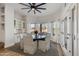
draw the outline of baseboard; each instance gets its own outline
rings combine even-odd
[[[4,45],[4,48],[6,48],[10,47],[14,45],[14,43],[8,45]]]

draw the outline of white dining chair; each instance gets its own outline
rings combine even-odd
[[[24,47],[24,38],[26,35],[26,33],[22,33],[20,36],[20,49],[23,49]]]
[[[39,49],[44,52],[48,51],[50,48],[50,34],[47,34],[45,40],[45,41],[40,40],[39,43]]]
[[[24,53],[34,54],[36,52],[37,46],[37,42],[32,40],[34,39],[33,38],[31,34],[26,34],[28,35],[24,37]]]

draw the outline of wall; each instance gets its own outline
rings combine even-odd
[[[21,15],[17,12],[16,12],[14,8],[16,6],[13,4],[9,4],[11,3],[7,4],[6,2],[5,7],[5,48],[9,47],[20,41],[20,39],[16,38],[17,36],[15,34],[15,29],[17,28],[14,28],[14,20],[20,21],[21,22],[25,22],[26,20],[26,16],[23,16]],[[27,23],[26,22],[26,24],[27,24]]]
[[[5,48],[9,47],[13,45],[14,45],[15,41],[14,36],[14,8],[13,4],[5,4]]]

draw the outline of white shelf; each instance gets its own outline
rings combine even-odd
[[[3,13],[1,13],[1,17],[4,17],[6,15]]]
[[[4,13],[4,9],[6,8],[2,7],[1,8],[1,12]]]
[[[0,24],[2,28],[2,31],[4,31],[5,23],[5,18],[4,7],[1,7],[1,13],[0,18],[1,16],[1,24]]]
[[[5,24],[4,20],[3,22],[2,20],[1,24]]]

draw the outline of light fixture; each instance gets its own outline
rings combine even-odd
[[[39,7],[46,4],[47,3],[42,3],[38,4],[34,3],[28,3],[28,5],[24,3],[18,3],[22,5],[27,6],[26,8],[21,8],[24,9],[29,9],[28,14],[32,9],[35,15],[37,10],[40,14],[42,12],[39,10],[46,10],[46,8],[43,8]]]

